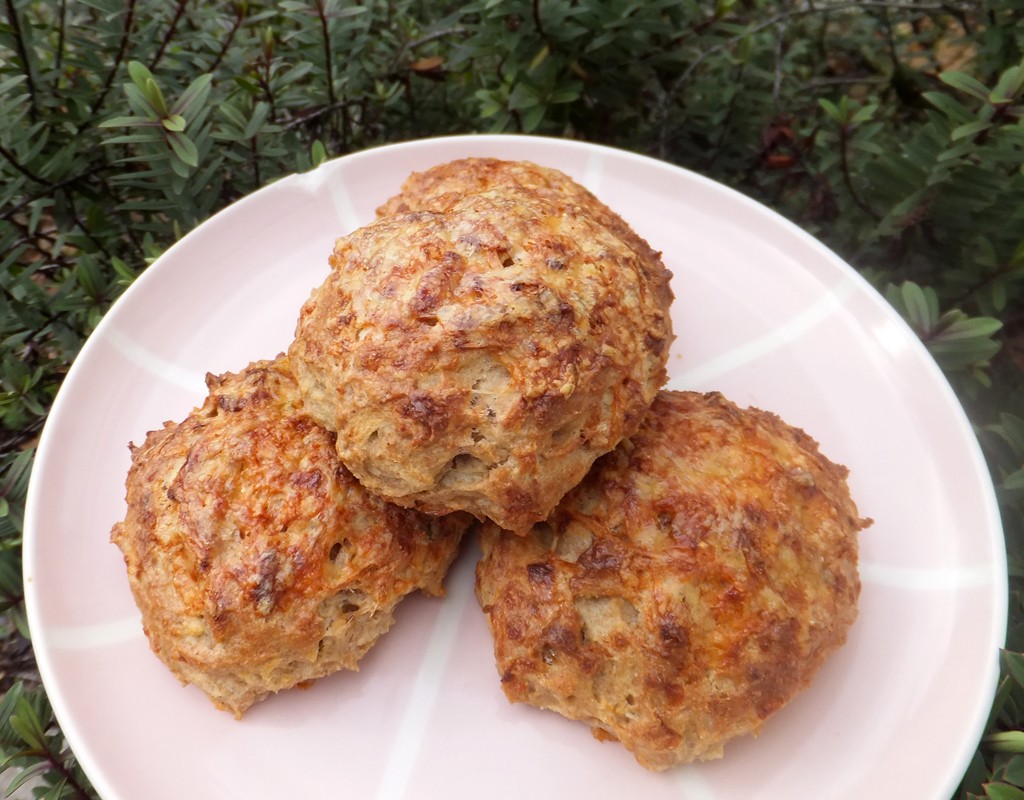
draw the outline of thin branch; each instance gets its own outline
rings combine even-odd
[[[55,63],[55,87],[59,86],[65,45],[66,31],[67,0],[61,0],[58,25],[58,38],[56,46]]]
[[[35,121],[37,114],[37,102],[36,89],[33,74],[32,63],[29,58],[28,50],[21,27],[20,21],[13,0],[5,0],[10,24],[13,30],[18,51],[23,67],[30,99],[30,118]]]
[[[842,125],[839,130],[840,160],[844,184],[856,206],[876,221],[881,221],[882,217],[862,198],[854,186],[848,159],[849,141],[849,131],[848,126]]]
[[[447,28],[443,28],[425,35],[415,40],[405,40],[397,50],[386,73],[391,76],[398,72],[404,56],[409,51],[417,49],[429,43],[452,35],[469,33],[469,29],[464,26],[455,26]]]
[[[340,110],[345,114],[350,113],[346,110],[352,106],[363,108],[363,100],[352,100],[343,98],[330,106],[323,106],[297,116],[289,121],[281,125],[281,131],[288,131],[305,125],[334,112]]]
[[[112,254],[100,239],[91,233],[82,221],[75,204],[74,198],[74,194],[68,193],[66,198],[72,221],[82,233],[108,260],[112,259]]]
[[[665,156],[667,146],[669,107],[694,72],[710,57],[735,45],[747,37],[792,19],[817,14],[825,14],[834,12],[878,8],[913,11],[950,11],[950,4],[934,3],[915,3],[887,2],[883,0],[854,0],[850,2],[838,2],[818,5],[808,2],[802,7],[781,12],[728,38],[716,45],[699,53],[676,78],[669,87],[663,100],[659,105],[653,123],[660,125],[658,150],[661,157]]]
[[[226,54],[234,38],[244,19],[244,14],[241,5],[235,5],[235,20],[222,46],[220,51],[214,61],[209,67],[208,72],[214,72],[219,66]]]
[[[262,185],[259,154],[256,136],[249,138],[250,154],[251,156],[250,161],[253,171],[255,184],[258,189]]]
[[[0,144],[0,154],[20,173],[24,176],[33,181],[49,187],[50,183],[38,176],[18,161],[14,154]]]
[[[431,42],[444,38],[451,35],[468,33],[469,29],[464,26],[453,26],[453,27],[441,29],[425,35],[415,40],[410,41],[406,43],[404,49],[413,50]]]
[[[900,64],[900,60],[896,44],[895,35],[889,9],[884,9],[882,15],[883,23],[886,34],[887,47],[892,65],[892,69],[894,73],[899,69]]]
[[[548,43],[548,38],[543,25],[540,12],[540,0],[533,0],[532,5],[532,14],[534,23],[538,34],[545,43]]]
[[[140,260],[145,261],[145,250],[142,244],[138,239],[135,232],[130,224],[126,224],[123,215],[117,215],[117,219],[124,231],[126,238],[135,249],[136,253]],[[106,178],[101,172],[98,177],[100,182],[104,188],[104,192],[118,204],[124,203],[122,199],[114,188],[106,179]]]
[[[273,46],[272,41],[265,43],[263,55],[256,62],[256,75],[265,98],[270,108],[270,123],[276,123],[278,119],[278,113],[275,98],[271,86],[271,82],[273,62]]]
[[[722,152],[724,143],[729,134],[739,92],[734,92],[729,100],[724,118],[719,126],[719,133],[715,146],[709,150],[709,154],[705,164],[705,169],[709,171],[717,159],[718,155]],[[734,85],[742,85],[742,80],[747,66],[746,62],[741,62],[737,67]]]
[[[112,86],[115,77],[125,56],[134,20],[134,13],[137,0],[128,0],[123,29],[117,54],[101,90],[91,109],[91,114],[95,115],[101,107]]]
[[[90,795],[85,790],[76,779],[71,770],[67,768],[63,761],[58,754],[54,754],[47,747],[46,754],[46,758],[54,769],[65,779],[74,792],[74,796],[83,800],[89,800]]]
[[[1015,268],[1012,263],[1006,262],[994,271],[986,275],[981,279],[975,282],[951,300],[951,304],[955,306],[959,306],[963,304],[975,294],[1014,270]]]
[[[157,65],[163,57],[168,46],[172,39],[181,18],[189,0],[179,0],[175,13],[171,20],[168,30],[163,38],[157,51],[148,66],[151,71],[155,70]]]
[[[774,50],[774,70],[772,94],[773,102],[777,108],[778,105],[783,77],[782,72],[785,37],[786,31],[788,27],[789,18],[787,17],[779,23]]]
[[[846,85],[881,85],[891,83],[891,78],[884,76],[866,76],[840,76],[816,79],[805,84],[805,88],[809,90],[822,89],[830,87]]]
[[[62,318],[68,315],[68,311],[51,312],[49,309],[41,309],[35,308],[37,315],[37,319],[41,318],[42,324],[29,333],[26,338],[26,342],[34,344],[49,326],[63,322]],[[14,293],[7,287],[0,283],[0,292],[7,297],[12,306],[16,307],[24,301],[14,295]]]
[[[336,106],[338,101],[334,90],[333,69],[331,54],[331,46],[328,21],[324,4],[324,0],[316,0],[316,4],[321,30],[323,42],[329,107]],[[332,121],[331,130],[336,140],[338,137],[338,132]]]
[[[348,152],[350,142],[352,135],[352,127],[351,114],[348,99],[343,97],[341,102],[342,124],[342,152]]]
[[[6,221],[32,203],[48,196],[57,190],[68,186],[99,172],[109,169],[109,165],[103,164],[94,166],[79,174],[51,184],[47,184],[47,190],[41,193],[33,195],[0,213],[0,221]]]

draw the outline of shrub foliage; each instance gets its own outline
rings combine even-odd
[[[957,389],[983,443],[1002,504],[1010,564],[1011,618],[1002,681],[987,731],[957,796],[1024,797],[1024,426],[1024,301],[1024,3],[1020,0],[715,0],[473,0],[467,4],[402,0],[236,0],[217,4],[185,0],[4,0],[0,14],[0,489],[0,682],[0,774],[9,788],[34,775],[38,795],[50,798],[94,796],[54,721],[34,671],[23,617],[20,554],[24,499],[34,444],[62,379],[85,338],[120,292],[170,244],[221,207],[284,174],[311,169],[325,159],[384,142],[467,131],[512,131],[578,138],[650,154],[709,175],[766,203],[821,238],[865,274],[911,324]]]

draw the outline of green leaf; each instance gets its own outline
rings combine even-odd
[[[46,752],[45,732],[36,712],[29,704],[23,695],[19,700],[15,711],[9,718],[8,723],[26,745],[40,752]]]
[[[972,137],[980,133],[993,127],[993,123],[988,121],[976,120],[956,127],[951,134],[951,140],[956,141],[968,137]]]
[[[160,133],[158,128],[153,127],[151,132],[110,137],[103,140],[104,145],[130,144],[162,143],[164,137]],[[121,159],[122,162],[126,162],[130,159]]]
[[[832,120],[842,125],[843,121],[840,112],[836,105],[827,99],[823,98],[818,98],[818,104]]]
[[[182,94],[169,110],[173,113],[187,118],[194,117],[194,113],[205,104],[210,92],[213,75],[208,73],[197,77]]]
[[[17,765],[17,761],[31,757],[35,755],[35,750],[21,749],[19,750],[14,750],[0,759],[0,775],[7,770]]]
[[[1014,730],[1016,731],[1006,731],[989,734],[983,738],[983,743],[990,749],[997,752],[1016,753],[1020,754],[1024,753],[1024,731]]]
[[[244,131],[247,121],[245,117],[239,109],[232,104],[226,103],[218,107],[221,113],[231,124],[239,129]]]
[[[173,153],[168,160],[168,164],[173,174],[170,188],[174,194],[180,194],[183,188],[181,180],[189,177],[192,171],[191,167]]]
[[[176,114],[172,114],[172,115],[163,119],[162,123],[164,128],[169,131],[180,132],[184,131],[186,127],[186,121],[183,116]]]
[[[877,111],[878,107],[878,103],[871,103],[862,107],[853,115],[852,122],[854,124],[860,124],[868,121],[872,119]]]
[[[1003,780],[1017,786],[1024,786],[1024,755],[1015,755],[1007,761],[1003,769],[1002,774]]]
[[[268,103],[261,101],[255,105],[252,116],[246,125],[243,135],[245,139],[252,139],[258,134],[265,124],[270,111],[270,107]]]
[[[542,105],[536,105],[525,112],[522,117],[522,123],[524,131],[528,133],[537,130],[545,114],[546,108]]]
[[[253,95],[258,95],[261,90],[259,83],[244,75],[238,75],[234,77],[235,83],[247,93]]]
[[[957,71],[947,71],[939,74],[940,80],[953,88],[970,95],[980,100],[984,101],[988,101],[989,90],[982,83],[972,76],[966,73]]]
[[[179,159],[190,167],[194,167],[198,166],[198,151],[195,145],[189,137],[183,133],[173,131],[168,133],[167,139],[174,153]]]
[[[580,85],[572,85],[555,91],[548,96],[548,100],[549,104],[563,104],[575,102],[580,96]]]
[[[918,285],[910,281],[905,281],[900,288],[901,295],[908,319],[914,328],[920,332],[930,331],[934,326],[937,320],[936,301],[929,299],[925,291]]]
[[[4,797],[11,797],[15,795],[19,788],[40,775],[41,772],[45,770],[47,765],[44,763],[38,763],[19,772],[10,782],[5,789]]]
[[[1013,102],[1024,86],[1024,66],[1018,65],[1009,68],[1002,73],[996,85],[987,97],[990,103],[997,104],[1005,104]]]
[[[127,69],[131,79],[144,93],[148,82],[153,81],[153,76],[150,70],[145,65],[138,61],[133,60],[128,62]]]
[[[152,106],[160,116],[164,116],[168,114],[168,108],[162,92],[155,80],[151,78],[146,83],[145,87],[141,88],[143,93],[149,101]]]
[[[508,100],[508,108],[511,110],[524,110],[536,107],[540,103],[540,99],[533,88],[524,83],[519,83],[514,88],[510,94]]]
[[[989,317],[959,317],[945,327],[937,334],[937,338],[946,342],[959,340],[983,338],[987,338],[1002,328],[1003,324],[1000,320]]]
[[[130,109],[140,118],[155,121],[159,120],[159,113],[148,97],[140,88],[133,84],[124,84],[123,89],[129,103]]]
[[[1024,688],[1024,654],[1007,651],[1002,652],[1002,660],[1007,672],[1020,687]]]
[[[112,118],[101,122],[98,127],[103,128],[144,126],[151,125],[152,121],[148,119],[132,116],[121,116]]]
[[[66,777],[63,777],[38,798],[38,800],[61,800],[70,783]]]
[[[318,139],[313,142],[311,149],[311,161],[313,166],[315,167],[326,161],[328,157],[326,149],[322,142]]]
[[[926,92],[921,95],[926,101],[930,103],[945,114],[952,122],[962,124],[973,120],[974,116],[967,108],[954,98],[947,94],[939,92]]]
[[[987,797],[991,800],[1024,800],[1024,791],[1016,787],[1003,783],[988,783],[983,786]]]
[[[547,59],[550,54],[550,48],[545,44],[536,54],[530,62],[528,68],[530,70],[536,69],[538,67]]]

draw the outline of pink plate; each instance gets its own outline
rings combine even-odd
[[[26,600],[40,671],[66,736],[99,792],[106,800],[233,798],[664,798],[769,800],[907,797],[946,799],[959,781],[980,736],[993,694],[1006,621],[1006,566],[1000,521],[990,479],[970,426],[944,377],[905,324],[853,269],[811,237],[762,206],[719,184],[656,160],[577,142],[513,136],[471,136],[418,141],[356,153],[264,188],[211,218],[166,252],[118,301],[80,353],[54,405],[37,453],[27,511],[24,550]],[[620,745],[595,741],[584,725],[503,699],[486,626],[472,593],[476,545],[470,545],[450,575],[447,600],[412,597],[400,607],[396,627],[365,657],[362,672],[331,675],[310,689],[285,692],[254,707],[241,722],[215,709],[195,687],[182,687],[148,649],[109,528],[123,516],[128,447],[166,420],[181,420],[205,396],[204,373],[234,371],[288,347],[301,303],[328,272],[326,258],[336,237],[366,223],[411,171],[474,154],[527,160],[561,169],[589,187],[657,248],[674,274],[676,343],[670,361],[671,387],[722,391],[734,401],[774,411],[819,440],[825,455],[851,468],[851,488],[862,514],[876,520],[861,536],[861,610],[848,642],[822,669],[812,686],[771,719],[760,736],[731,742],[723,760],[657,774],[644,771]]]

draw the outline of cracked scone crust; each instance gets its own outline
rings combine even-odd
[[[560,171],[543,167],[527,161],[510,161],[491,158],[466,158],[440,164],[423,172],[413,174],[404,182],[400,192],[376,210],[379,216],[419,211],[443,212],[466,196],[488,192],[524,197],[529,196],[565,207],[571,207],[583,212],[627,243],[648,266],[654,279],[663,268],[658,253],[621,218],[588,190]]]
[[[392,625],[394,607],[407,594],[419,588],[432,595],[443,595],[443,578],[456,553],[469,517],[432,518],[387,504],[366,492],[337,460],[333,435],[316,424],[305,412],[286,358],[253,363],[241,373],[207,377],[209,393],[203,405],[178,424],[168,423],[132,450],[132,463],[127,479],[127,515],[113,530],[111,539],[124,554],[130,584],[152,649],[182,682],[196,684],[221,708],[238,715],[269,694],[341,669],[356,669],[360,657]]]
[[[810,436],[757,409],[741,410],[720,395],[662,391],[639,433],[602,459],[547,520],[525,537],[511,537],[488,525],[482,533],[483,557],[477,568],[477,594],[492,630],[501,685],[509,699],[548,708],[591,725],[599,738],[618,738],[646,768],[663,769],[685,762],[720,757],[727,739],[758,731],[764,721],[808,683],[829,654],[842,645],[855,618],[860,585],[857,571],[858,533],[864,525],[848,492],[845,469],[822,456]]]
[[[331,257],[332,273],[303,306],[290,353],[308,409],[324,426],[336,431],[339,457],[367,488],[398,503],[436,514],[461,509],[519,532],[546,516],[563,494],[581,479],[593,461],[634,431],[666,377],[665,366],[671,340],[669,273],[578,206],[504,188],[461,197],[438,211],[416,211],[388,216],[339,240]]]

